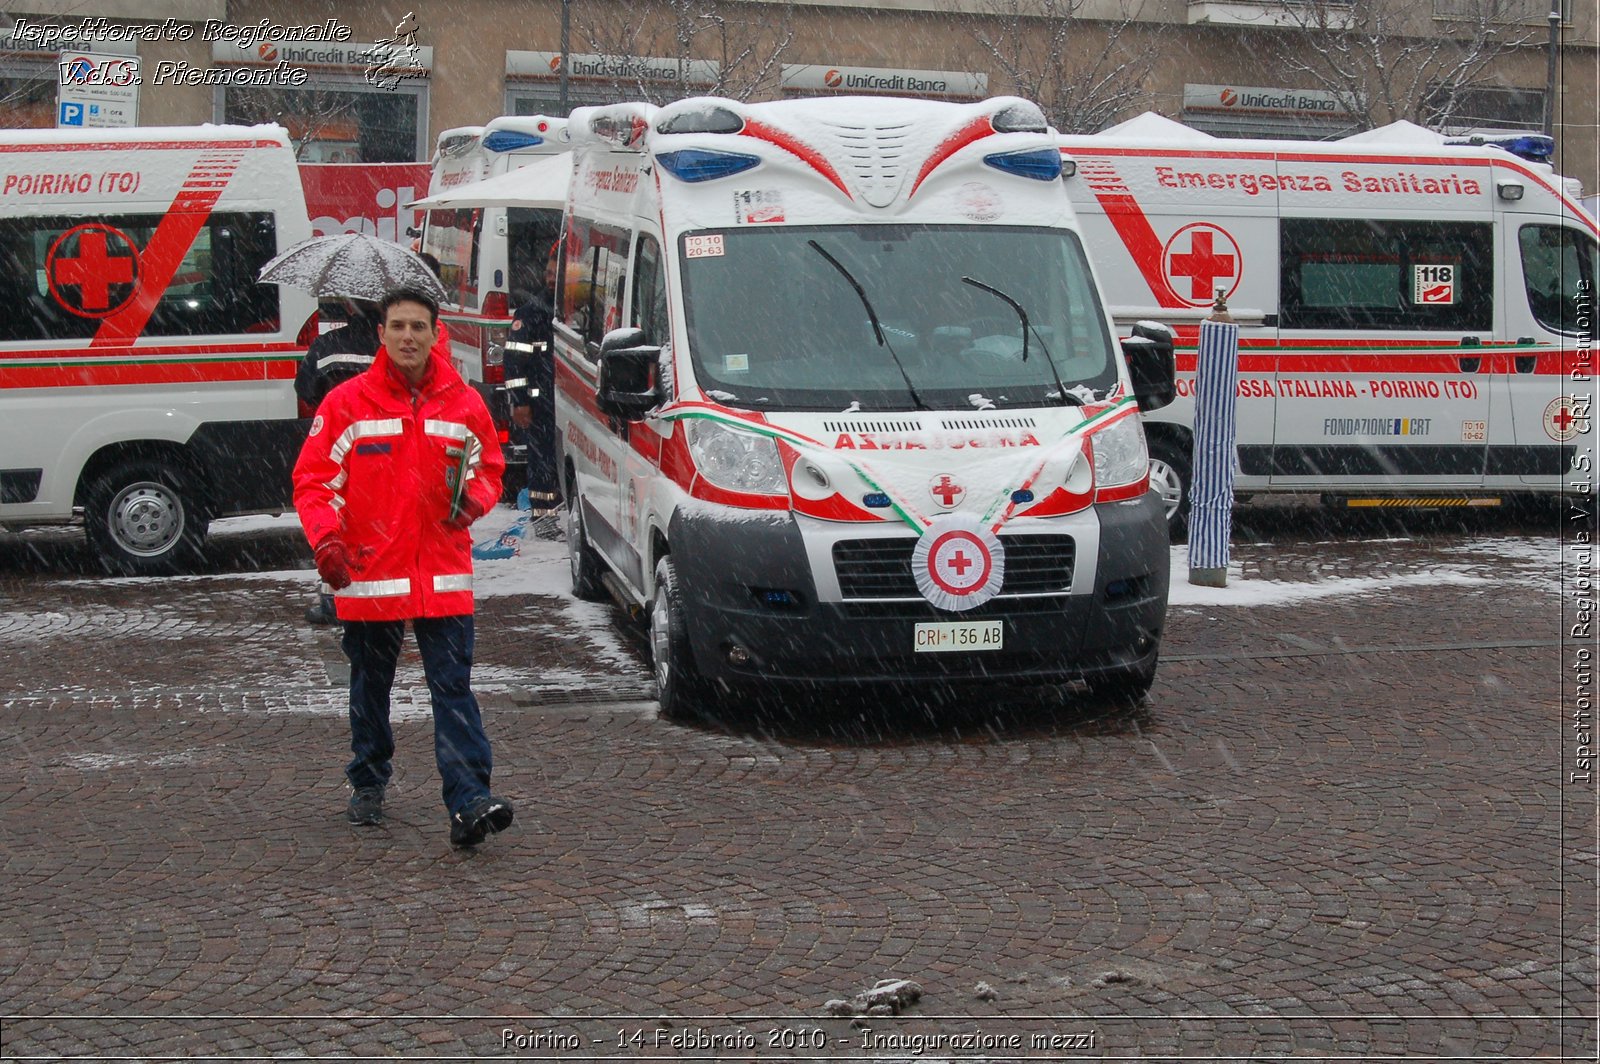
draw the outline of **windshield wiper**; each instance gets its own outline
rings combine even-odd
[[[990,293],[1008,304],[1018,316],[1021,321],[1023,329],[1022,337],[1023,343],[1021,360],[1026,363],[1028,355],[1028,337],[1030,332],[1037,336],[1051,370],[1056,386],[1064,404],[1071,403],[1082,406],[1083,402],[1079,397],[1067,393],[1047,344],[1032,326],[1026,311],[1017,300],[999,289],[968,276],[962,276],[962,282],[971,286]]]
[[[815,240],[808,240],[808,244],[840,273],[853,288],[868,314],[878,345],[889,352],[907,388],[909,394],[918,409],[926,410],[930,409],[918,393],[898,355],[887,341],[881,323],[862,286],[844,266]]]

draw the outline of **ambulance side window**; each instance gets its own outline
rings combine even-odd
[[[1386,330],[1482,331],[1492,329],[1494,284],[1491,224],[1353,219],[1283,219],[1281,233],[1281,327]]]
[[[279,288],[256,281],[261,266],[277,252],[275,222],[271,213],[215,213],[189,233],[171,224],[161,231],[162,215],[123,215],[94,220],[63,216],[13,218],[0,221],[0,298],[8,312],[0,316],[0,340],[89,339],[107,323],[136,336],[183,336],[275,332],[279,327]],[[156,295],[146,314],[135,294],[152,290]],[[172,246],[174,241],[188,240],[188,247]]]
[[[1518,234],[1527,299],[1535,320],[1552,331],[1593,336],[1594,302],[1597,257],[1595,240],[1567,227],[1549,225],[1525,225]]]
[[[637,245],[631,324],[644,332],[647,344],[657,346],[665,344],[668,338],[668,329],[665,282],[660,243],[650,234],[640,234]]]
[[[626,285],[629,234],[619,228],[572,217],[569,224],[559,283],[557,320],[575,332],[587,344],[597,348],[605,333],[619,326]]]

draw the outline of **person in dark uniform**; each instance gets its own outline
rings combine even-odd
[[[513,434],[527,449],[527,487],[534,534],[549,539],[558,527],[555,517],[560,502],[554,411],[555,380],[551,344],[553,332],[553,297],[556,279],[556,248],[552,248],[546,267],[543,286],[515,312],[507,340],[505,362],[507,391],[511,406]]]
[[[347,320],[345,325],[320,334],[310,345],[297,371],[294,387],[304,413],[315,414],[325,397],[334,387],[363,373],[373,365],[380,346],[378,327],[381,323],[377,304],[367,300],[346,300]],[[319,589],[318,602],[305,611],[306,622],[313,624],[337,624],[332,595]]]

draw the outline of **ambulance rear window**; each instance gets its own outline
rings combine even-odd
[[[1286,219],[1282,222],[1280,315],[1282,328],[1342,328],[1395,330],[1475,331],[1492,329],[1494,280],[1491,224],[1483,223],[1349,219]]]
[[[0,316],[0,340],[21,341],[92,338],[110,318],[147,336],[180,336],[276,332],[279,328],[279,286],[256,282],[260,267],[278,251],[274,218],[270,213],[211,214],[196,226],[185,215],[116,215],[94,220],[65,216],[0,219],[0,302],[8,311]],[[137,296],[153,292],[156,296],[140,329],[144,304]]]
[[[464,208],[430,211],[423,239],[422,250],[433,255],[440,262],[440,279],[447,292],[449,303],[456,307],[478,309],[477,282],[477,253],[481,235],[482,209]]]

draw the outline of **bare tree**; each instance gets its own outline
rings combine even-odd
[[[297,160],[303,160],[312,146],[322,141],[344,142],[356,137],[359,126],[352,93],[317,89],[292,89],[259,88],[228,91],[226,121],[243,124],[279,123],[289,130]]]
[[[1491,85],[1490,72],[1497,61],[1514,50],[1542,43],[1548,3],[1540,10],[1538,0],[1271,0],[1266,7],[1283,31],[1261,34],[1272,67],[1284,82],[1311,85],[1333,94],[1359,128],[1373,128],[1402,118],[1431,128],[1449,125],[1472,90]]]
[[[1138,20],[1138,0],[1123,0],[1116,6],[1095,8],[1112,11],[1111,17],[1085,18],[1083,12],[1088,0],[991,0],[988,8],[973,22],[972,36],[987,52],[1017,94],[1040,103],[1052,125],[1064,132],[1094,132],[1149,104],[1145,85],[1160,56],[1164,33],[1162,24]]]
[[[767,4],[728,3],[723,0],[650,0],[619,3],[614,0],[592,0],[578,8],[578,22],[592,52],[603,57],[612,71],[610,87],[618,99],[636,98],[659,104],[689,96],[714,95],[743,100],[775,82],[783,57],[794,41],[793,3]],[[647,77],[637,61],[642,56],[678,59],[680,77],[676,82]],[[702,68],[705,78],[692,80],[687,76],[696,60],[714,64],[714,69]]]

